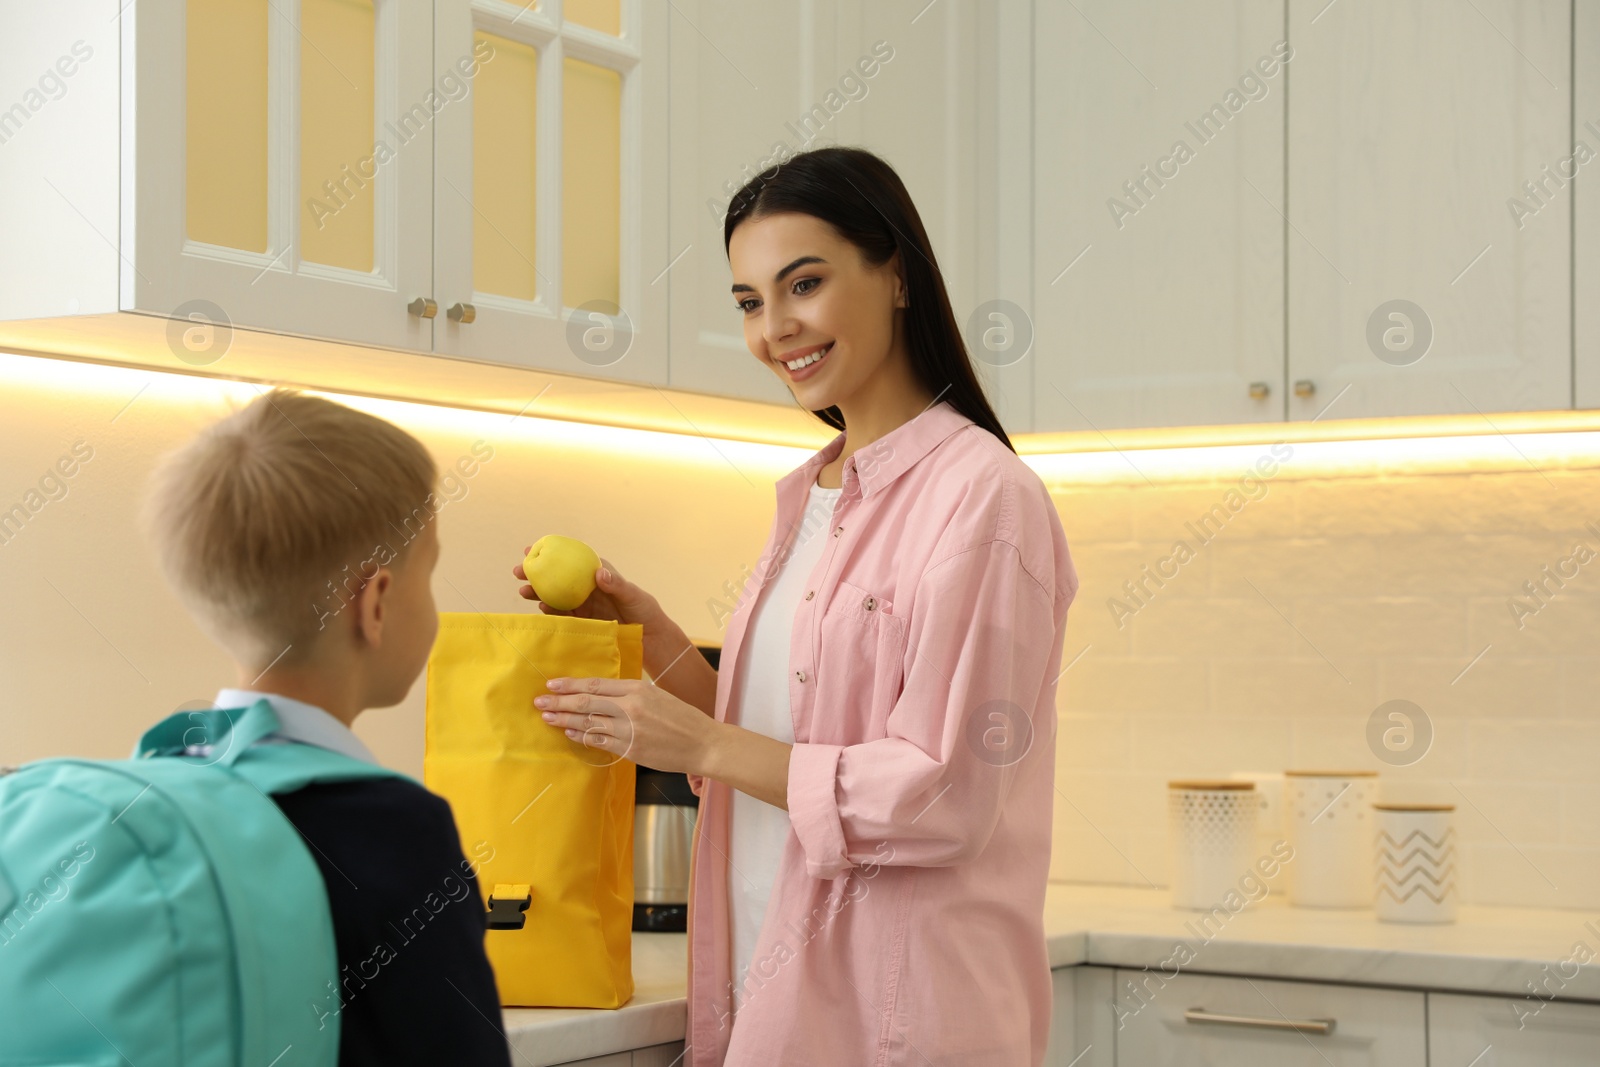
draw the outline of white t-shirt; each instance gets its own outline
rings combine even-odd
[[[843,488],[826,488],[813,484],[795,541],[752,614],[740,653],[739,726],[793,745],[794,739],[789,692],[789,665],[792,625],[809,577],[827,544],[834,506]],[[732,946],[735,1014],[744,1001],[744,980],[751,964],[784,847],[792,829],[788,812],[735,789],[732,794],[729,891],[732,908]]]

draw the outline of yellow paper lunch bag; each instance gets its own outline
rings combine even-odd
[[[641,678],[643,626],[565,616],[494,613],[440,613],[440,630],[427,667],[424,784],[450,802],[466,854],[479,857],[478,886],[489,914],[485,941],[503,1006],[617,1008],[633,996],[631,948],[635,763],[568,739],[563,731],[543,721],[533,703],[553,677]]]

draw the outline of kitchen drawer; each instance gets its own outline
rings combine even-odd
[[[1429,993],[1428,998],[1430,1047],[1434,1064],[1475,1064],[1479,1067],[1590,1067],[1600,1059],[1600,1005],[1568,1002],[1545,1002],[1530,997],[1514,998]]]
[[[684,1059],[684,1042],[673,1042],[636,1050],[633,1052],[632,1067],[680,1067]]]
[[[1423,1067],[1427,1064],[1425,999],[1422,993],[1321,984],[1187,974],[1170,977],[1156,970],[1118,970],[1115,978],[1116,1060],[1119,1067],[1396,1067]],[[1326,1035],[1280,1028],[1288,1020],[1332,1020]],[[1185,1014],[1194,1010],[1237,1019],[1233,1023],[1192,1021]]]

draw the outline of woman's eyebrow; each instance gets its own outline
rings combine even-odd
[[[774,277],[774,283],[781,283],[786,276],[800,267],[811,263],[826,264],[826,260],[818,256],[808,255],[796,259],[780,270]],[[734,283],[731,288],[731,292],[755,292],[752,287],[739,283]]]

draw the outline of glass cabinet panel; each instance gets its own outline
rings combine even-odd
[[[532,46],[480,31],[475,34],[475,46],[487,42],[493,49],[493,60],[480,66],[473,89],[472,183],[473,213],[473,289],[478,292],[532,301],[539,295],[535,262],[537,165],[536,134],[538,53]]]
[[[299,50],[300,194],[300,260],[366,272],[373,271],[375,202],[378,160],[374,158],[376,22],[373,0],[300,0]]]
[[[210,0],[188,3],[185,15],[185,227],[188,240],[255,252],[266,252],[268,241],[268,0]]]
[[[562,300],[567,307],[579,307],[591,301],[604,301],[614,306],[619,303],[620,238],[620,135],[622,79],[619,72],[579,60],[565,59],[563,89],[563,159]]]
[[[615,36],[621,36],[621,0],[565,0],[563,7],[563,19],[568,22]]]

